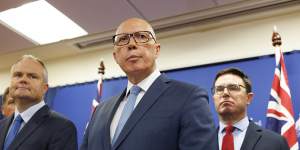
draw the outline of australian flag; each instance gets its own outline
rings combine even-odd
[[[289,87],[288,82],[288,78],[283,55],[279,46],[277,46],[275,50],[276,64],[275,72],[271,90],[270,95],[270,97],[267,110],[267,117],[266,128],[270,129],[280,134],[284,137],[285,137],[291,150],[299,150],[299,148],[296,130],[295,125],[294,114],[291,96]]]

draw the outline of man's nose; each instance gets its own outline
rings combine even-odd
[[[225,93],[229,94],[229,90],[225,87],[223,93]]]
[[[20,80],[18,81],[23,82],[27,82],[28,81],[28,77],[24,75],[20,78]]]
[[[132,36],[129,38],[128,49],[128,50],[137,49],[136,44],[136,43],[133,37]]]
[[[224,90],[222,94],[221,95],[222,97],[226,97],[230,96],[230,93],[228,89],[226,88],[224,88]]]
[[[130,36],[129,39],[129,44],[128,42],[129,45],[136,44],[135,40],[133,36]]]

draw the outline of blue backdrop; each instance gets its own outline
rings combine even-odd
[[[229,67],[237,67],[243,70],[247,74],[248,74],[253,84],[254,99],[249,107],[248,112],[249,117],[263,126],[265,126],[265,122],[267,105],[275,68],[275,60],[274,55],[265,56],[221,63],[174,70],[164,72],[168,77],[190,83],[206,89],[210,93],[210,89],[214,78],[217,72],[222,69]],[[76,124],[78,133],[78,142],[81,143],[86,125],[91,115],[91,107],[93,98],[96,97],[96,87],[97,81],[91,82],[80,84],[70,85],[59,87],[51,88],[46,95],[46,100],[49,106],[61,113],[71,120]],[[299,119],[300,101],[300,79],[299,81],[300,73],[300,64],[299,66],[300,54],[299,50],[284,54],[287,69],[292,98],[294,106],[295,118]],[[108,98],[121,92],[126,86],[127,82],[127,78],[116,78],[103,81],[103,92],[102,100],[104,101]],[[214,116],[215,121],[217,124],[217,115],[216,115],[211,95],[210,95],[210,106]]]

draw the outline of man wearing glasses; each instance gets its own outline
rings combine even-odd
[[[260,127],[248,119],[247,112],[247,107],[251,102],[253,97],[252,88],[251,82],[247,75],[238,69],[234,68],[228,68],[218,72],[214,80],[212,91],[215,107],[218,114],[219,120],[219,126],[214,137],[214,141],[219,145],[214,149],[225,150],[289,150],[286,140],[281,136],[276,133]]]
[[[126,74],[128,78],[127,88],[122,93],[111,99],[100,104],[96,109],[85,133],[84,140],[80,150],[207,150],[211,148],[203,146],[208,142],[207,137],[212,137],[214,128],[212,118],[208,104],[208,98],[207,94],[204,90],[192,85],[169,79],[158,70],[156,62],[160,52],[160,45],[150,24],[141,19],[136,18],[132,18],[123,22],[117,29],[116,34],[113,38],[114,49],[113,56],[115,60]]]

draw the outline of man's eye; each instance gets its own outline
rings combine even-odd
[[[150,38],[148,34],[140,34],[140,38],[143,39],[149,39]]]
[[[143,39],[147,38],[147,36],[143,34],[140,34],[139,37]]]
[[[223,91],[225,87],[223,86],[218,86],[214,89],[216,89],[216,91]]]
[[[29,75],[29,78],[32,79],[36,79],[39,78],[35,75]]]
[[[230,90],[239,90],[239,88],[240,90],[239,85],[233,84],[231,84],[227,86]]]
[[[18,77],[18,78],[22,77],[22,74],[18,73],[16,73],[12,76],[14,77]]]
[[[120,37],[118,41],[121,42],[128,40],[127,39],[127,37],[125,36],[121,37]]]

